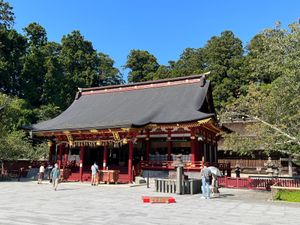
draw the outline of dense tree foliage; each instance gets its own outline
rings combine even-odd
[[[22,59],[25,54],[26,50],[26,45],[27,45],[25,37],[18,33],[14,30],[9,30],[4,27],[0,27],[0,72],[1,76],[0,77],[0,91],[9,94],[16,95],[20,95],[20,79],[19,79],[23,66]]]
[[[122,75],[117,68],[114,67],[114,62],[109,56],[94,49],[92,43],[84,38],[79,31],[74,31],[62,37],[61,43],[49,42],[47,37],[47,33],[44,27],[37,23],[33,22],[23,29],[24,33],[22,34],[13,29],[14,21],[15,17],[11,6],[6,2],[0,0],[0,140],[1,144],[0,149],[0,161],[21,158],[27,158],[36,159],[44,155],[45,144],[30,143],[24,132],[20,130],[22,126],[52,118],[70,105],[74,98],[78,87],[85,87],[111,85],[123,83]]]
[[[13,12],[12,9],[13,9],[9,4],[8,2],[4,2],[3,0],[0,0],[0,26],[3,27],[8,28],[8,29],[12,27],[13,26],[15,17]]]
[[[251,45],[250,52],[247,56],[249,60],[246,66],[251,69],[250,78],[257,82],[249,85],[247,95],[241,97],[233,103],[228,105],[223,114],[225,118],[236,115],[245,115],[256,119],[262,123],[247,128],[256,134],[256,138],[243,138],[236,134],[232,134],[226,135],[225,144],[232,149],[244,153],[249,153],[252,148],[263,148],[269,153],[272,151],[278,151],[300,157],[300,73],[300,28],[299,24],[292,24],[289,30],[284,30],[278,27],[272,30],[267,30],[255,37]],[[257,40],[262,40],[258,44]],[[264,49],[259,51],[256,49]]]
[[[5,160],[16,160],[21,158],[32,159],[38,160],[46,156],[48,151],[48,149],[44,143],[35,143],[33,144],[31,140],[29,140],[28,136],[24,131],[20,130],[21,126],[28,124],[32,119],[33,111],[29,109],[28,104],[25,100],[14,97],[10,97],[4,94],[0,94],[0,144],[0,161],[2,169],[1,171],[3,172],[3,164]]]
[[[114,67],[114,62],[109,56],[94,49],[92,43],[84,38],[79,31],[74,31],[62,37],[61,43],[48,42],[46,30],[40,24],[33,22],[23,29],[25,34],[19,33],[13,29],[14,17],[11,5],[0,0],[0,91],[7,94],[19,97],[27,101],[37,114],[31,122],[42,119],[38,109],[41,107],[41,111],[54,106],[53,116],[68,107],[73,100],[78,87],[85,87],[110,85],[123,83],[122,76],[118,69]]]
[[[231,31],[225,31],[218,37],[213,37],[210,39],[205,47],[205,56],[207,64],[207,70],[212,72],[209,78],[213,84],[213,94],[217,110],[219,110],[223,107],[228,103],[239,97],[241,91],[240,89],[245,83],[245,78],[243,75],[242,67],[243,65],[243,49],[242,42],[237,38],[234,35]]]
[[[21,72],[20,81],[21,97],[30,102],[33,107],[39,107],[41,104],[41,97],[43,93],[43,86],[45,74],[46,73],[44,65],[45,63],[45,54],[44,49],[47,42],[46,32],[44,28],[38,24],[32,23],[27,26],[24,30],[25,32],[25,36],[27,40],[27,46],[26,53],[23,58],[23,67]]]
[[[62,90],[65,101],[64,108],[69,105],[73,100],[78,87],[88,87],[97,86],[118,84],[123,83],[122,77],[119,71],[113,66],[114,62],[109,56],[102,53],[97,53],[90,41],[85,40],[79,31],[73,31],[72,33],[67,35],[62,38],[62,46],[60,54],[60,58],[63,70],[64,81]]]
[[[124,67],[129,69],[131,70],[128,74],[128,81],[131,82],[140,82],[149,80],[153,80],[154,73],[156,72],[159,66],[159,65],[156,58],[151,54],[147,51],[137,50],[133,50],[129,53],[126,64]]]

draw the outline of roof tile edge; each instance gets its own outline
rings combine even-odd
[[[79,92],[83,95],[87,95],[104,93],[117,92],[127,91],[141,89],[155,88],[162,87],[177,85],[191,83],[200,82],[200,79],[203,78],[210,73],[210,72],[202,74],[174,78],[157,80],[153,81],[149,81],[136,83],[121,85],[104,86],[100,87],[86,88],[78,88]]]

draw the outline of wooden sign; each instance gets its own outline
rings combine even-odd
[[[174,200],[176,199],[172,197],[168,197],[154,196],[143,196],[142,199],[144,203],[173,203],[177,202]]]

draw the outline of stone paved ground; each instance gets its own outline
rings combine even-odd
[[[145,186],[133,187],[129,187],[125,185],[116,186],[112,185],[107,186],[103,185],[96,187],[87,184],[71,183],[64,183],[59,185],[59,190],[55,192],[48,183],[37,185],[36,182],[0,182],[0,224],[18,224],[22,225],[33,224],[87,224],[124,225],[128,224],[133,225],[162,224],[166,225],[171,224],[175,225],[186,224],[192,225],[197,224],[228,224],[232,225],[239,224],[255,224],[259,225],[276,224],[300,224],[300,204],[272,202],[268,200],[270,193],[266,192],[258,192],[243,190],[221,189],[221,197],[208,200],[204,200],[200,199],[200,195],[189,195],[181,196],[157,193],[153,192],[153,186],[149,190]],[[143,204],[140,197],[144,195],[159,196],[174,196],[178,202],[174,204]]]

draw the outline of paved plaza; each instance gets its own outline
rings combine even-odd
[[[244,190],[221,189],[221,197],[213,199],[207,200],[200,199],[200,195],[188,195],[180,196],[172,194],[163,194],[154,192],[153,185],[148,189],[144,186],[130,187],[127,185],[110,185],[90,186],[89,184],[71,183],[61,183],[58,191],[54,191],[49,183],[39,185],[34,182],[29,181],[27,182],[0,182],[0,224],[18,224],[22,225],[43,224],[92,224],[121,225],[125,224],[136,225],[141,225],[170,224],[174,225],[187,224],[191,225],[196,224],[255,224],[259,225],[276,224],[300,224],[300,204],[292,203],[282,203],[269,201],[270,192],[259,192]],[[176,198],[177,203],[171,204],[156,204],[142,203],[141,196],[150,196],[172,196]]]

